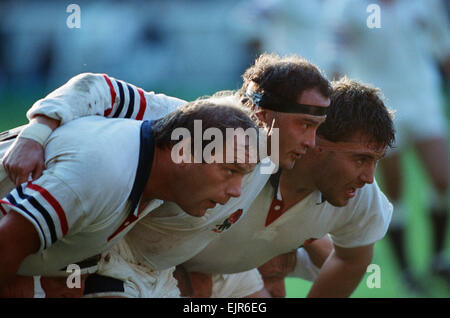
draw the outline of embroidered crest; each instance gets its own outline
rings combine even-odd
[[[241,209],[239,209],[233,213],[221,224],[216,225],[216,229],[215,227],[212,231],[217,233],[221,233],[231,227],[231,225],[235,223],[241,216],[243,212],[243,210]]]

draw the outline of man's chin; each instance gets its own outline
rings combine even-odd
[[[280,162],[279,166],[284,170],[289,170],[293,169],[293,168],[295,164],[295,160],[291,159],[287,159],[280,161]]]
[[[205,208],[201,208],[195,207],[197,208],[187,208],[183,209],[186,213],[194,217],[201,217],[205,215],[207,209]]]
[[[349,199],[337,198],[339,199],[331,198],[326,198],[326,201],[330,204],[336,207],[342,207],[346,206],[349,202]]]

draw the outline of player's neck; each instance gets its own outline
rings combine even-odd
[[[286,208],[294,205],[302,200],[312,192],[316,189],[313,183],[308,180],[308,174],[302,171],[305,167],[298,167],[298,161],[293,170],[283,170],[280,179],[280,189]]]
[[[291,189],[290,191],[298,193],[309,193],[317,189],[316,188],[313,176],[314,172],[314,163],[308,155],[307,153],[303,158],[297,160],[293,169],[289,170],[283,170],[281,174],[282,183],[287,189]]]
[[[170,200],[170,194],[171,190],[170,185],[172,184],[173,174],[173,170],[171,166],[172,161],[170,155],[170,151],[156,147],[155,146],[154,156],[151,170],[142,198],[143,201],[147,203],[154,199],[166,200]]]

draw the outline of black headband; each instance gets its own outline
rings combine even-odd
[[[306,114],[316,116],[326,116],[328,107],[323,107],[312,105],[302,104],[286,100],[286,99],[278,95],[265,91],[261,93],[258,93],[252,90],[248,89],[244,96],[248,97],[252,101],[255,106],[261,107],[275,111],[279,112],[288,113],[295,113]]]

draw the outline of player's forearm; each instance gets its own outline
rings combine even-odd
[[[308,297],[323,297],[327,298],[348,297],[351,295],[358,285],[366,270],[367,264],[364,262],[345,260],[340,259],[334,255],[327,260],[323,266],[308,295]]]
[[[38,235],[33,225],[24,216],[12,211],[0,218],[0,293],[6,286],[6,285],[14,279],[19,268],[24,258],[29,255],[36,252],[39,248],[40,240]]]
[[[49,94],[44,98],[37,101],[27,113],[27,117],[31,120],[39,116],[44,116],[58,121],[63,124],[76,118],[92,115],[98,115],[103,116],[108,109],[110,109],[116,100],[112,100],[112,96],[116,94],[115,92],[112,94],[104,74],[84,73],[74,77],[65,84]]]
[[[325,236],[308,244],[307,243],[304,247],[312,262],[316,267],[321,268],[324,263],[331,253],[333,249],[333,243],[331,239],[327,234]]]
[[[19,267],[15,264],[6,259],[2,259],[1,261],[0,259],[0,294],[2,293],[7,286],[14,278]]]
[[[60,124],[60,120],[55,119],[42,115],[37,115],[32,119],[30,120],[30,124],[37,123],[47,125],[52,131],[56,129]]]

